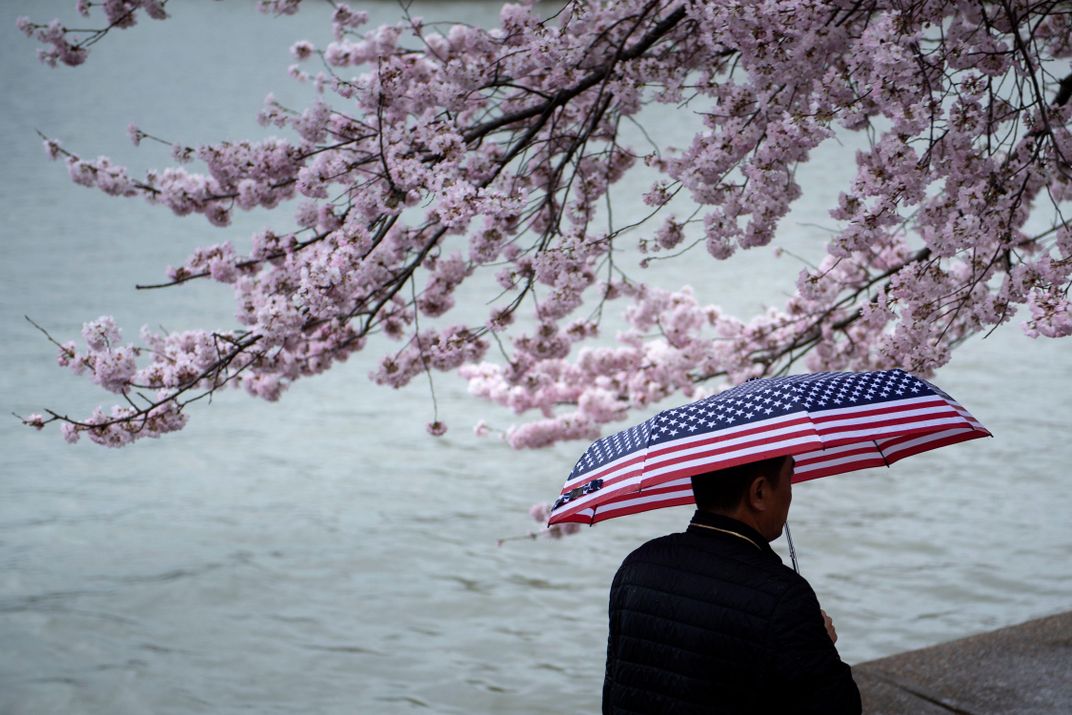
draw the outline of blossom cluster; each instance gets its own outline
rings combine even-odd
[[[94,30],[74,30],[66,28],[57,18],[46,24],[36,24],[26,17],[18,18],[16,25],[21,32],[46,46],[38,51],[40,61],[55,68],[59,62],[70,67],[84,64],[88,55],[88,46],[97,41],[113,28],[125,29],[136,25],[139,11],[144,11],[146,15],[155,20],[163,20],[169,18],[164,8],[169,0],[101,0],[95,3],[88,0],[76,0],[76,10],[81,16],[90,17],[92,6],[100,6],[108,24],[105,28]]]
[[[126,401],[83,420],[60,419],[68,432],[115,446],[182,427],[187,402],[231,384],[273,401],[298,378],[320,373],[370,344],[389,346],[371,380],[397,388],[432,370],[460,372],[473,394],[512,409],[522,421],[505,432],[508,443],[521,449],[598,436],[604,426],[672,396],[695,397],[719,384],[789,369],[801,359],[810,369],[864,369],[899,366],[926,374],[944,364],[964,339],[1008,322],[1026,305],[1028,334],[1060,338],[1072,334],[1072,239],[1055,206],[1072,199],[1072,79],[1049,75],[1055,61],[1072,57],[1072,16],[1021,0],[996,3],[911,1],[894,5],[814,0],[622,0],[566,3],[548,19],[532,1],[504,5],[495,28],[427,25],[418,17],[367,29],[368,15],[337,2],[327,44],[301,40],[292,45],[293,76],[312,83],[316,96],[306,108],[288,108],[269,95],[257,119],[289,137],[172,147],[176,165],[135,178],[110,158],[84,159],[48,138],[48,156],[66,161],[72,181],[115,196],[137,197],[225,228],[235,211],[296,206],[278,225],[253,235],[247,252],[234,240],[203,247],[166,274],[171,284],[207,278],[233,289],[237,326],[171,335],[143,333],[141,345],[125,344],[110,318],[87,323],[84,350],[65,342],[59,360]],[[796,172],[819,146],[844,132],[865,132],[869,140],[829,216],[837,225],[821,259],[802,271],[785,304],[744,320],[727,314],[688,286],[650,286],[627,272],[624,255],[676,251],[682,259],[731,260],[738,252],[778,243],[780,223],[803,192]],[[625,144],[622,128],[653,104],[696,115],[700,127],[683,148]],[[622,177],[639,168],[658,174],[641,198],[651,221],[618,228],[602,209]],[[466,326],[451,318],[465,286],[478,274],[498,282],[484,318]],[[63,55],[82,51],[61,24],[19,26]],[[138,9],[160,16],[163,2],[104,2],[107,21],[119,28],[132,23]],[[601,334],[598,317],[617,300],[626,324],[613,343]],[[263,0],[261,10],[281,15],[297,12],[301,0]],[[695,204],[691,216],[666,215],[677,196]],[[438,417],[427,428],[435,436],[447,431]],[[26,423],[40,428],[50,420],[33,414]],[[149,134],[132,126],[135,145]]]

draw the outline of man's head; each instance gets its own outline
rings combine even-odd
[[[791,500],[791,479],[793,471],[793,457],[778,457],[770,459],[697,475],[691,479],[698,509],[732,517],[753,527],[769,541],[779,538],[786,521]]]

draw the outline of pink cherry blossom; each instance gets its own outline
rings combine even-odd
[[[546,523],[550,513],[550,505],[543,503],[535,503],[529,510],[529,515],[535,522]]]
[[[23,423],[37,430],[41,430],[45,427],[46,418],[40,414],[35,413],[23,418]]]
[[[287,106],[270,94],[254,119],[280,136],[169,144],[175,164],[137,174],[107,156],[94,159],[50,137],[43,140],[48,157],[63,161],[73,183],[113,196],[139,199],[229,232],[226,240],[209,241],[166,275],[172,285],[207,278],[230,286],[235,324],[168,334],[146,331],[129,344],[109,316],[85,324],[82,343],[58,341],[58,364],[125,398],[82,419],[25,417],[35,429],[58,420],[65,438],[116,446],[182,429],[190,402],[230,385],[272,402],[298,380],[322,373],[361,349],[378,351],[371,381],[398,389],[437,370],[461,374],[473,396],[508,408],[517,418],[502,434],[513,448],[543,448],[563,440],[587,440],[668,398],[692,398],[730,382],[792,369],[865,369],[896,366],[927,373],[949,362],[963,340],[1011,322],[1039,339],[1072,336],[1072,241],[1061,207],[1072,199],[1072,80],[1067,75],[1072,17],[1044,4],[911,1],[896,5],[787,0],[624,0],[602,3],[506,4],[493,28],[406,19],[370,28],[367,14],[336,2],[323,42],[295,41],[293,60],[324,59],[292,70],[317,91],[305,106]],[[738,318],[717,305],[720,286],[657,285],[643,280],[660,261],[734,261],[745,252],[784,243],[787,217],[803,193],[797,169],[853,132],[861,138],[852,179],[832,189],[831,235],[820,256],[803,268],[781,304]],[[76,6],[103,29],[84,31],[20,18],[16,24],[51,66],[84,64],[93,43],[144,18],[165,19],[160,0],[109,0]],[[667,113],[696,120],[695,130],[671,147],[646,121]],[[235,212],[271,210],[274,222],[244,241],[232,234]],[[627,226],[609,210],[618,201],[642,207],[645,220]],[[302,0],[261,0],[260,10],[280,16],[296,13]],[[643,170],[646,184],[637,196],[621,196],[621,179]],[[132,143],[157,136],[131,124]],[[438,437],[447,429],[437,416],[426,428]],[[557,538],[574,527],[539,532]],[[610,315],[622,328],[601,330]]]

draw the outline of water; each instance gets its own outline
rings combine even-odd
[[[643,540],[684,526],[690,510],[669,510],[601,525],[564,541],[495,541],[530,529],[526,508],[554,493],[584,444],[520,453],[467,431],[480,416],[503,428],[511,416],[467,399],[460,381],[437,375],[436,394],[451,431],[439,441],[425,435],[432,411],[426,385],[396,392],[368,384],[369,354],[297,386],[274,406],[231,392],[193,410],[191,426],[179,434],[114,452],[25,429],[12,417],[0,430],[0,713],[356,713],[434,712],[549,713],[597,711],[606,635],[605,600],[610,578],[623,556]],[[0,251],[0,389],[7,410],[25,414],[47,406],[85,415],[104,396],[53,366],[53,349],[21,316],[28,314],[60,338],[74,337],[83,321],[111,312],[131,336],[144,321],[172,328],[229,324],[229,309],[218,286],[143,293],[132,285],[158,279],[200,243],[244,239],[270,216],[244,216],[226,233],[135,201],[111,199],[68,183],[63,166],[45,161],[35,127],[92,157],[103,152],[137,167],[167,164],[164,152],[128,145],[127,123],[191,143],[267,133],[252,121],[267,91],[296,104],[306,94],[286,79],[287,49],[296,38],[326,39],[325,5],[279,21],[262,17],[247,3],[182,3],[174,20],[116,34],[96,47],[89,67],[51,71],[34,61],[35,47],[12,29],[17,15],[70,18],[69,2],[23,2],[0,6],[4,158],[0,197],[6,219]],[[792,521],[802,567],[837,623],[842,655],[852,663],[1068,609],[1072,603],[1065,479],[1072,454],[1067,434],[1072,355],[1066,343],[1028,340],[1013,326],[965,346],[935,380],[970,407],[997,437],[951,447],[880,470],[802,484],[795,493]],[[701,298],[738,310],[779,301],[778,287],[798,269],[792,260],[758,252],[732,265],[756,277],[742,293],[724,268],[703,263],[686,275],[670,263],[651,271],[669,287],[691,281]],[[808,171],[805,200],[786,225],[793,251],[814,254],[823,241],[823,209],[844,177],[845,161],[829,160]],[[424,15],[483,21],[493,4],[438,3]],[[393,19],[395,4],[371,5],[375,19]],[[660,135],[684,138],[688,129],[674,121]]]

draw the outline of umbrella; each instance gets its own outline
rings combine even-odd
[[[829,372],[754,379],[718,394],[662,412],[637,425],[592,443],[580,458],[552,506],[548,524],[595,522],[659,508],[694,503],[691,476],[787,454],[795,456],[794,483],[865,468],[889,465],[908,456],[950,444],[992,435],[971,414],[940,388],[901,369],[866,372]]]

